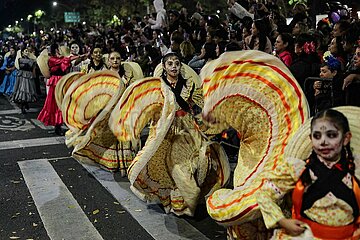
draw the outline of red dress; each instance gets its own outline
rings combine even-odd
[[[50,70],[51,76],[47,82],[47,86],[49,86],[49,90],[43,107],[37,118],[39,121],[43,122],[45,126],[52,125],[50,126],[61,125],[63,122],[61,110],[58,107],[55,98],[55,89],[56,85],[63,75],[67,74],[67,70],[71,67],[71,62],[69,57],[50,57],[48,63]]]

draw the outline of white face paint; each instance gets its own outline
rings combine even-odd
[[[23,56],[29,56],[29,50],[27,48],[23,50]]]
[[[70,53],[74,55],[78,55],[79,53],[79,49],[80,51],[79,47],[80,46],[76,44],[72,44],[70,49]]]
[[[100,62],[102,58],[102,52],[100,48],[95,48],[93,51],[92,56],[93,60]]]
[[[341,151],[343,147],[351,140],[345,133],[345,136],[342,132],[334,123],[327,119],[317,119],[313,125],[311,133],[311,138],[313,149],[317,155],[319,159],[330,162],[334,162],[340,159],[341,155]]]
[[[181,63],[178,57],[176,56],[170,56],[166,61],[164,65],[164,67],[168,77],[172,79],[170,80],[177,80],[177,78],[180,73]]]
[[[109,57],[109,63],[111,68],[115,69],[119,69],[121,62],[121,57],[119,53],[117,52],[112,52]]]

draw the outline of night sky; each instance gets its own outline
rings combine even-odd
[[[28,15],[33,13],[38,9],[46,10],[50,8],[51,6],[52,1],[50,0],[0,0],[0,29],[10,24],[14,24],[17,19],[19,22],[22,17],[25,21]]]

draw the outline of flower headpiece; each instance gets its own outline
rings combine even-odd
[[[310,54],[315,52],[316,49],[315,44],[312,40],[311,42],[305,42],[303,46],[304,51],[306,54]]]
[[[322,18],[321,21],[325,23],[330,27],[331,27],[331,23],[328,17],[326,18]]]
[[[329,67],[330,71],[331,69],[332,71],[341,69],[341,64],[339,60],[337,58],[330,54],[331,55],[329,55],[325,57],[324,56],[325,64]]]

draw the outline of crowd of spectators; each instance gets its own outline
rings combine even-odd
[[[10,60],[14,60],[14,52],[25,47],[36,56],[45,48],[55,42],[60,45],[69,47],[75,44],[79,47],[77,55],[89,54],[73,63],[79,64],[80,60],[91,59],[91,54],[95,48],[99,48],[106,64],[106,55],[113,51],[119,52],[123,61],[134,61],[140,64],[145,76],[151,76],[154,69],[161,60],[162,56],[168,52],[175,52],[182,57],[182,61],[199,73],[206,63],[216,58],[225,51],[249,50],[250,49],[262,51],[278,56],[290,70],[304,91],[309,101],[312,113],[319,111],[323,108],[341,105],[355,105],[360,106],[360,102],[356,96],[360,83],[360,46],[359,38],[360,28],[359,18],[355,4],[351,9],[342,7],[329,13],[328,17],[315,22],[313,16],[309,16],[309,8],[304,4],[298,3],[293,6],[293,18],[289,24],[284,16],[279,3],[274,0],[256,0],[242,1],[228,0],[228,14],[223,18],[214,13],[206,13],[199,2],[196,6],[196,11],[190,14],[186,8],[176,9],[165,9],[163,0],[154,0],[155,13],[142,16],[131,16],[123,21],[120,26],[107,26],[100,24],[91,27],[82,25],[56,29],[34,36],[22,34],[2,40],[0,44],[0,58],[1,64],[0,93],[10,95],[4,80],[8,74],[15,70]],[[41,74],[38,68],[34,77],[37,94],[44,95],[41,91]],[[332,74],[323,74],[327,70]]]

